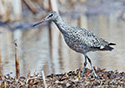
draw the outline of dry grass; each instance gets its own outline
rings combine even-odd
[[[101,69],[101,68],[96,69],[96,72],[99,77],[97,78],[94,77],[92,72],[93,71],[87,68],[86,69],[84,76],[85,77],[81,77],[80,78],[79,73],[81,73],[81,71],[82,70],[78,69],[75,71],[71,71],[67,73],[61,74],[54,74],[48,75],[46,78],[43,74],[43,71],[41,76],[37,74],[38,75],[30,76],[27,78],[22,76],[22,77],[17,78],[13,78],[9,76],[0,76],[0,87],[3,88],[8,88],[12,87],[17,88],[39,88],[37,87],[45,88],[49,87],[50,88],[83,88],[88,87],[86,88],[90,87],[90,88],[94,87],[98,87],[105,88],[103,87],[124,88],[125,86],[125,74],[124,72],[120,73],[116,71],[105,71],[105,69]]]

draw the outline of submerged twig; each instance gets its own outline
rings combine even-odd
[[[1,55],[1,51],[0,54],[0,76],[4,75],[2,73],[2,63],[1,58],[2,60]]]
[[[16,71],[16,77],[18,78],[20,76],[19,67],[19,60],[18,49],[17,40],[14,41],[15,45],[15,59]]]

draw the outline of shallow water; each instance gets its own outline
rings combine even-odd
[[[11,75],[15,76],[15,60],[14,39],[18,39],[17,40],[19,51],[20,71],[21,75],[22,75],[26,76],[29,69],[31,71],[31,75],[33,75],[34,71],[38,72],[39,74],[43,69],[46,75],[47,75],[51,73],[58,73],[67,72],[71,70],[74,70],[80,67],[83,67],[84,60],[84,56],[70,49],[69,48],[64,41],[62,36],[58,30],[58,29],[53,23],[51,26],[52,30],[51,31],[51,36],[49,30],[46,26],[42,26],[38,29],[32,29],[24,31],[18,30],[14,32],[8,32],[0,34],[0,49],[2,58],[3,72],[5,74],[12,73]],[[90,53],[88,54],[92,61],[93,65],[94,66],[98,66],[102,68],[106,68],[108,70],[112,70],[125,71],[124,59],[125,55],[125,22],[121,19],[119,19],[119,14],[116,12],[108,15],[101,14],[97,15],[90,15],[92,16],[82,15],[81,14],[80,19],[73,19],[71,18],[63,17],[65,21],[72,25],[86,28],[93,31],[95,33],[99,36],[111,42],[113,42],[117,44],[117,45],[113,47],[115,48],[112,52],[108,51],[102,52],[96,52]],[[88,65],[86,66],[90,68],[90,64],[86,64]]]

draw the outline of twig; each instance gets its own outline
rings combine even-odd
[[[37,9],[33,2],[30,0],[23,0],[23,1],[28,8],[35,14],[37,13]]]
[[[19,62],[18,49],[17,40],[14,41],[15,45],[15,59],[16,71],[16,77],[18,78],[20,76],[19,67]]]
[[[2,71],[2,66],[1,55],[1,51],[0,54],[0,76],[3,76]]]
[[[27,78],[30,78],[30,70],[28,70]]]
[[[58,0],[50,0],[51,4],[50,5],[52,9],[53,10],[57,12],[58,12],[57,1]]]
[[[45,79],[44,71],[42,71],[42,75],[44,86],[44,88],[47,88],[47,85]]]
[[[59,64],[58,63],[54,63],[53,64],[54,60],[57,60],[55,59],[53,53],[54,55],[53,51],[53,47],[56,47],[54,46],[59,47],[59,44],[57,43],[56,45],[55,42],[60,42],[59,41],[59,34],[60,36],[59,31],[55,30],[54,31],[53,28],[53,24],[52,27],[50,22],[49,24],[49,35],[50,43],[49,41],[50,49],[50,60],[49,65],[51,62],[51,65],[50,65],[52,69],[53,70],[49,70],[53,72],[52,73],[54,72],[54,68],[53,68],[55,64]],[[58,12],[57,1],[58,0],[49,0],[49,4],[50,12],[52,10]],[[54,34],[55,36],[56,37],[53,36]],[[56,51],[59,52],[59,50]],[[55,26],[54,28],[55,29]],[[60,69],[60,66],[59,67]]]

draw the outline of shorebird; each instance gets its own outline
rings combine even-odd
[[[83,76],[87,63],[87,59],[88,60],[90,64],[92,69],[95,76],[96,77],[98,77],[93,67],[92,63],[90,59],[87,55],[88,52],[93,51],[103,51],[107,50],[109,51],[113,50],[113,48],[109,46],[111,45],[115,45],[115,43],[110,43],[106,41],[101,38],[100,38],[91,31],[84,28],[75,27],[70,25],[66,23],[56,11],[52,11],[48,13],[44,19],[34,24],[33,27],[34,27],[45,21],[53,21],[55,23],[62,34],[67,45],[73,50],[84,55],[85,59],[84,66],[82,71],[81,76]]]

